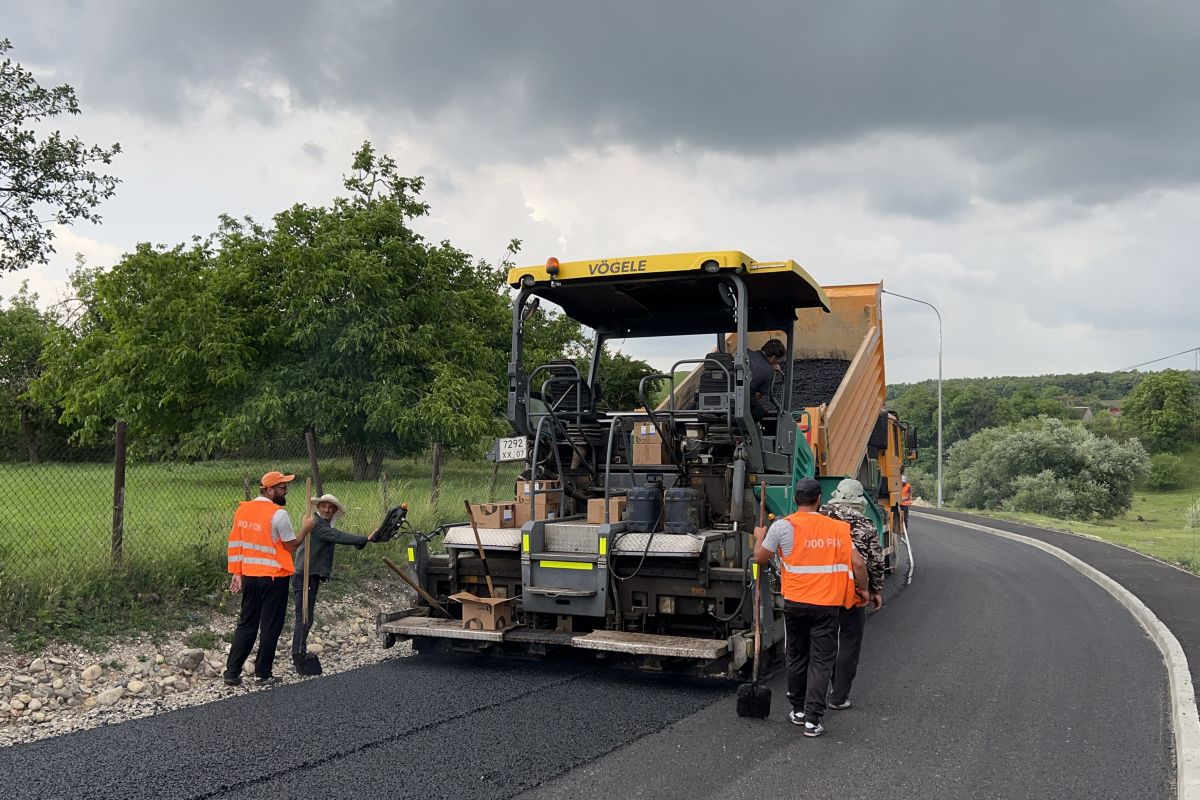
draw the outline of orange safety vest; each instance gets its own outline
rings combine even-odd
[[[912,485],[909,483],[903,483],[901,489],[901,497],[900,504],[903,506],[910,506],[912,503]]]
[[[227,546],[227,568],[230,573],[249,576],[284,577],[292,575],[295,571],[291,554],[283,547],[282,542],[275,544],[272,539],[272,518],[282,507],[272,502],[255,500],[240,503],[234,519]]]
[[[783,569],[781,589],[785,600],[815,605],[851,608],[857,602],[852,565],[853,546],[848,523],[813,512],[796,512],[785,518],[793,527],[793,546],[790,554],[785,557],[781,550],[777,551]]]

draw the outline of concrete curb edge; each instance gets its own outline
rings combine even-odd
[[[1132,592],[1104,573],[1062,549],[1030,537],[952,518],[930,515],[932,519],[966,528],[980,531],[1030,545],[1062,560],[1106,590],[1126,608],[1148,633],[1162,653],[1169,677],[1175,743],[1177,800],[1200,800],[1200,725],[1194,689],[1186,656],[1179,642],[1166,625]]]

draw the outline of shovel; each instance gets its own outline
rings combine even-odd
[[[759,683],[762,658],[762,622],[761,618],[762,596],[762,571],[757,563],[753,563],[754,589],[753,595],[754,607],[753,623],[754,645],[754,654],[751,683],[738,686],[736,706],[738,716],[764,719],[769,716],[771,701],[771,689]],[[765,482],[760,485],[760,504],[758,518],[758,527],[765,525],[765,504],[766,486]]]

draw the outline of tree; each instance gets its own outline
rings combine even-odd
[[[502,268],[475,261],[449,243],[428,244],[409,225],[428,208],[418,200],[422,180],[398,176],[394,162],[364,143],[344,184],[351,194],[325,207],[296,205],[276,215],[270,227],[224,217],[215,235],[171,248],[141,245],[106,273],[77,272],[76,291],[86,309],[73,333],[55,338],[47,359],[46,391],[61,398],[65,418],[81,426],[85,435],[98,436],[118,417],[127,419],[137,440],[159,450],[197,454],[312,428],[326,441],[357,445],[356,477],[372,477],[387,447],[413,453],[435,443],[466,448],[499,431],[511,324]],[[532,325],[534,339],[544,338],[539,323]]]
[[[1144,449],[1136,440],[1124,443],[1091,435],[1082,426],[1049,417],[1042,417],[1009,427],[984,429],[950,448],[946,468],[946,489],[951,502],[972,508],[1017,510],[1075,519],[1110,518],[1130,508],[1134,485],[1149,471],[1149,460]]]
[[[18,446],[24,458],[31,463],[39,463],[43,428],[53,424],[44,411],[28,394],[31,385],[41,372],[40,360],[45,343],[56,326],[54,319],[37,308],[37,294],[30,294],[26,281],[10,300],[7,307],[0,307],[0,427],[5,443],[4,450],[12,450],[11,442]]]
[[[1187,374],[1177,370],[1165,370],[1147,375],[1134,389],[1122,409],[1122,420],[1153,450],[1171,450],[1192,439],[1200,429],[1200,391]]]
[[[76,220],[99,222],[98,204],[113,195],[119,179],[96,171],[97,165],[110,165],[114,156],[121,151],[118,143],[108,147],[88,146],[76,137],[66,138],[58,130],[40,137],[38,131],[49,120],[62,114],[79,115],[80,109],[73,88],[66,84],[50,89],[42,88],[29,71],[7,57],[0,65],[0,271],[12,271],[37,263],[46,263],[53,252],[54,232],[49,223],[67,225]],[[12,49],[10,41],[0,39],[0,56]]]
[[[604,408],[613,411],[630,411],[642,405],[638,395],[639,387],[642,378],[658,372],[646,362],[612,350],[606,345],[601,355],[598,374],[598,382],[601,388],[600,403]],[[582,377],[586,378],[590,363],[590,355],[580,355],[575,361]],[[648,381],[646,387],[647,402],[653,403],[658,393],[660,381]]]

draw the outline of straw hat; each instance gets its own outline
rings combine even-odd
[[[315,507],[321,503],[330,503],[335,505],[336,509],[334,516],[340,516],[346,514],[348,509],[336,496],[327,493],[310,499]]]

